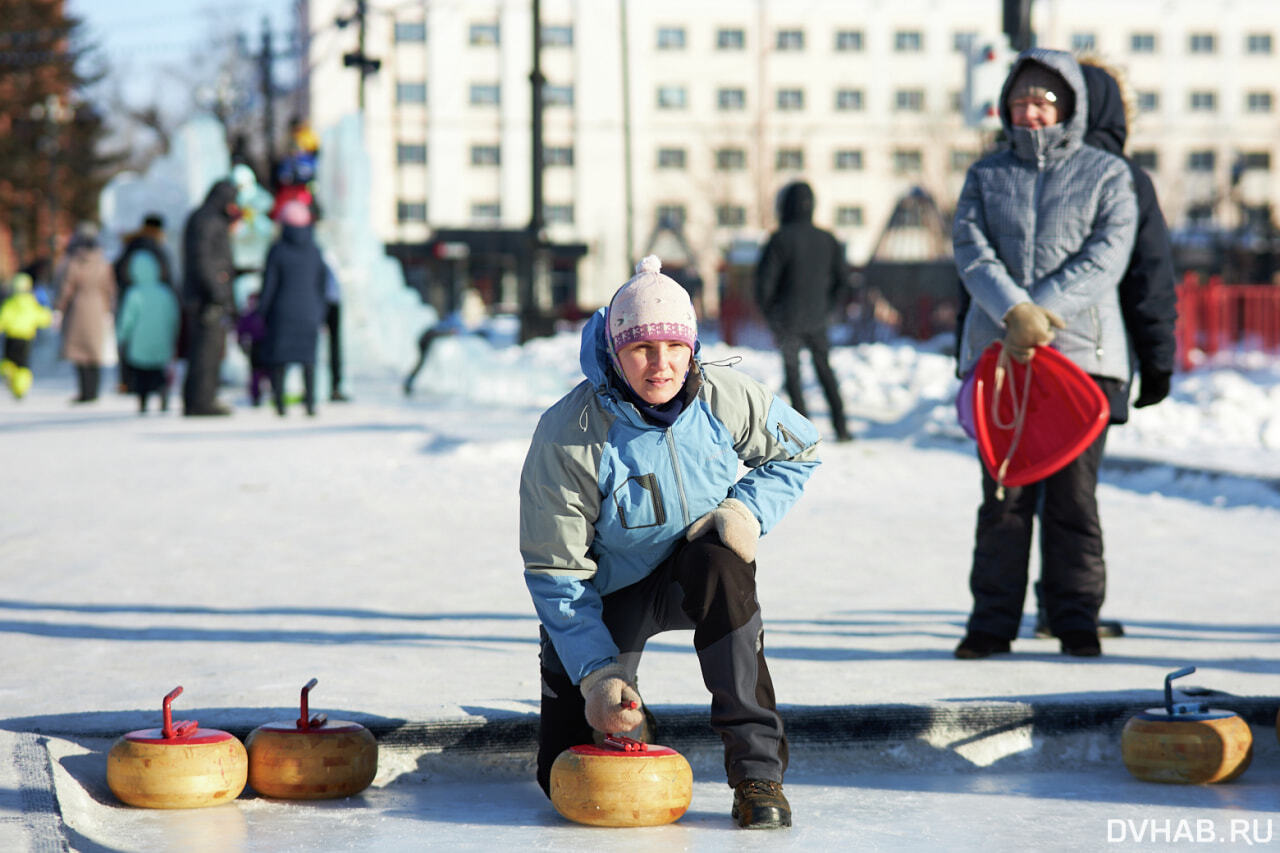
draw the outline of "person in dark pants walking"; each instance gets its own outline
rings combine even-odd
[[[1010,146],[987,156],[970,166],[956,209],[953,234],[956,267],[972,302],[965,318],[958,355],[961,375],[970,373],[989,344],[1002,338],[1004,350],[1017,360],[1034,364],[1036,347],[1051,345],[1093,378],[1111,399],[1129,379],[1129,346],[1118,291],[1133,247],[1139,213],[1128,164],[1113,154],[1084,145],[1088,93],[1079,64],[1070,54],[1035,47],[1018,55],[1005,82],[1000,101],[1000,115]],[[973,603],[965,636],[955,650],[956,658],[975,659],[1009,651],[1019,628],[1026,591],[1034,521],[1039,517],[1043,596],[1050,627],[1065,655],[1099,656],[1098,615],[1106,590],[1102,535],[1095,493],[1098,467],[1105,444],[1105,429],[1090,447],[1058,473],[1022,487],[1001,489],[983,468],[983,499],[978,511],[970,580]]]
[[[537,764],[537,782],[549,793],[551,764],[565,748],[592,741],[592,732],[633,732],[646,721],[636,676],[646,639],[662,631],[690,628],[704,681],[711,695],[711,724],[723,740],[727,781],[735,789],[731,817],[743,828],[773,828],[791,825],[791,810],[781,787],[789,753],[764,652],[763,623],[755,585],[757,542],[796,501],[818,461],[816,429],[761,384],[728,367],[703,364],[698,358],[696,317],[686,290],[661,272],[658,257],[645,257],[631,278],[584,327],[580,360],[586,379],[542,416],[526,457],[520,484],[520,542],[526,581],[540,619],[542,697]]]
[[[264,268],[262,288],[257,307],[265,322],[265,334],[261,343],[261,360],[268,367],[275,407],[279,415],[285,415],[284,379],[287,366],[297,364],[302,368],[304,386],[304,405],[308,415],[315,415],[315,360],[320,326],[325,314],[326,280],[330,273],[312,236],[310,211],[304,203],[297,200],[286,202],[281,211],[281,235],[269,250]]]
[[[849,271],[842,246],[831,233],[813,225],[814,193],[807,183],[799,181],[784,187],[779,198],[780,226],[766,244],[757,267],[757,301],[779,348],[784,366],[785,386],[793,408],[803,416],[807,415],[800,366],[800,349],[809,349],[815,371],[828,404],[836,439],[841,442],[850,440],[838,381],[829,364],[828,326],[831,313],[849,286]]]
[[[203,203],[189,216],[185,226],[183,243],[184,273],[183,304],[188,334],[187,347],[187,368],[183,389],[184,416],[230,415],[231,409],[216,399],[220,370],[228,327],[234,315],[233,281],[236,273],[230,239],[231,226],[240,216],[235,185],[230,180],[219,180],[210,189]]]

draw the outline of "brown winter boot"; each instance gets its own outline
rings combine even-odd
[[[791,811],[780,782],[749,779],[738,784],[735,788],[732,816],[739,827],[750,829],[771,829],[791,826]]]

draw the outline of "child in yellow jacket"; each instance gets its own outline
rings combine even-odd
[[[33,375],[29,366],[32,343],[39,329],[48,327],[53,319],[49,309],[40,304],[31,291],[33,283],[30,274],[20,273],[13,278],[13,292],[0,306],[0,334],[4,334],[3,360],[0,360],[0,376],[6,380],[15,398],[20,399],[28,392],[33,380]]]

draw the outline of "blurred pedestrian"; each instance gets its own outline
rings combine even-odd
[[[79,226],[68,244],[66,257],[59,275],[60,287],[56,308],[62,315],[62,356],[75,366],[79,392],[72,402],[83,403],[96,401],[100,390],[101,371],[109,352],[112,362],[116,356],[113,328],[113,314],[117,291],[114,273],[99,245],[97,228],[89,222]]]
[[[269,369],[263,360],[263,344],[266,334],[266,324],[259,310],[259,294],[255,293],[247,297],[246,311],[241,314],[236,325],[236,333],[238,344],[249,362],[250,369],[246,389],[251,405],[256,408],[261,404],[263,387],[270,382]]]
[[[1005,82],[998,107],[1009,147],[980,159],[969,168],[955,214],[953,239],[956,267],[973,303],[966,314],[959,352],[961,374],[969,374],[988,345],[1003,338],[1004,353],[1022,362],[1032,361],[1036,347],[1052,345],[1091,377],[1112,399],[1129,377],[1129,344],[1119,303],[1119,288],[1133,248],[1138,212],[1130,169],[1120,157],[1084,144],[1088,106],[1086,84],[1076,59],[1064,52],[1033,48],[1018,55]],[[965,634],[954,655],[969,660],[1009,651],[1020,625],[1026,591],[1034,521],[1039,516],[1042,591],[1050,629],[1059,639],[1064,655],[1098,656],[1098,614],[1105,595],[1105,567],[1096,495],[1097,475],[1106,437],[1105,429],[1078,457],[1054,475],[1022,487],[1002,487],[982,468],[982,503],[978,510],[970,582],[974,602]]]
[[[124,297],[117,323],[117,334],[123,363],[129,366],[133,390],[138,396],[140,413],[147,413],[150,394],[159,394],[161,411],[168,411],[169,373],[175,357],[180,320],[180,310],[171,283],[162,279],[162,266],[157,256],[147,249],[137,249],[129,255],[127,272],[131,283]]]
[[[138,230],[125,235],[121,253],[113,265],[118,289],[117,305],[122,307],[131,284],[129,269],[131,256],[136,252],[144,250],[150,253],[159,265],[159,279],[173,287],[172,265],[165,244],[164,217],[157,213],[147,213]],[[118,366],[118,393],[133,392],[130,366],[121,351]]]
[[[484,335],[483,324],[487,315],[487,309],[482,296],[475,288],[467,288],[463,294],[461,305],[438,322],[427,328],[420,336],[417,343],[418,351],[417,361],[403,382],[404,395],[410,396],[417,376],[425,364],[434,343],[438,338],[462,334]]]
[[[537,782],[549,792],[551,764],[564,748],[592,741],[593,731],[609,734],[637,729],[645,720],[636,678],[641,652],[650,636],[669,630],[691,629],[704,682],[712,695],[711,724],[724,741],[727,782],[735,789],[731,815],[742,828],[790,827],[791,810],[781,787],[789,753],[763,649],[763,625],[755,584],[757,541],[792,507],[817,463],[817,430],[761,384],[731,368],[702,363],[697,357],[697,320],[686,290],[661,272],[658,257],[647,255],[605,308],[598,311],[582,330],[581,363],[586,379],[541,417],[525,460],[520,487],[520,544],[527,584],[541,622],[541,713],[537,762]]]
[[[235,184],[228,180],[219,180],[210,188],[203,203],[188,217],[184,230],[183,248],[184,266],[183,306],[185,327],[187,332],[187,367],[183,390],[184,416],[230,415],[231,409],[216,399],[227,332],[235,312],[233,286],[236,273],[230,238],[231,227],[240,215]]]
[[[266,324],[262,356],[269,369],[274,403],[278,414],[285,415],[284,383],[287,366],[296,364],[302,368],[304,387],[304,405],[308,415],[315,415],[315,362],[319,331],[325,315],[327,267],[313,238],[310,211],[304,202],[294,201],[285,204],[281,211],[281,235],[268,252],[258,309]]]
[[[53,313],[46,307],[41,305],[33,293],[33,279],[28,273],[17,273],[12,282],[12,291],[0,306],[0,335],[4,336],[3,357],[0,361],[0,377],[6,381],[15,399],[22,399],[31,387],[33,379],[30,363],[32,343],[40,329],[50,327]]]
[[[343,371],[343,360],[341,326],[341,287],[332,267],[326,264],[326,286],[325,293],[326,305],[324,324],[328,338],[328,346],[330,385],[330,393],[329,398],[331,402],[349,402],[350,398],[341,391]]]
[[[758,263],[756,284],[757,300],[782,355],[786,390],[793,408],[804,417],[807,413],[799,358],[801,349],[809,349],[815,372],[827,400],[836,441],[850,441],[838,381],[829,364],[828,326],[832,312],[848,289],[850,272],[841,245],[831,233],[813,225],[814,192],[806,182],[796,180],[780,192],[778,209],[780,225],[767,242]]]

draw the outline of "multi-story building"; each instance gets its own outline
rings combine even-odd
[[[788,181],[804,177],[818,194],[816,220],[845,240],[852,263],[865,263],[899,198],[919,186],[949,212],[970,162],[992,143],[991,133],[966,126],[963,115],[967,48],[1002,39],[1000,0],[543,0],[540,5],[544,101],[544,217],[549,240],[586,246],[578,267],[577,300],[584,308],[600,304],[627,275],[631,262],[647,250],[660,223],[677,224],[704,280],[711,283],[734,241],[757,241],[775,225],[774,195]],[[531,220],[532,0],[368,0],[364,26],[365,53],[382,61],[363,86],[366,137],[373,161],[372,208],[377,232],[387,244],[425,245],[438,233],[455,229],[523,229]],[[1271,165],[1280,150],[1280,121],[1276,109],[1280,2],[1261,0],[1035,0],[1032,21],[1040,45],[1071,50],[1090,49],[1127,70],[1141,110],[1128,149],[1152,172],[1171,226],[1266,216],[1278,192]],[[335,26],[356,9],[356,0],[309,0],[311,119],[320,130],[359,106],[359,75],[342,61],[357,44],[358,25]],[[510,301],[515,293],[506,269],[489,297]]]

